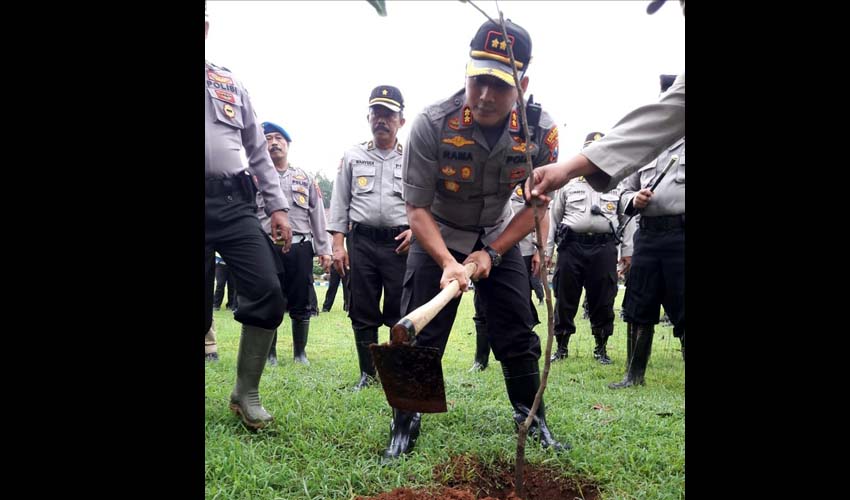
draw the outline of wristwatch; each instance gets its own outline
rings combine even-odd
[[[502,256],[494,249],[488,245],[483,248],[487,252],[491,259],[492,267],[497,267],[501,264],[502,260]]]

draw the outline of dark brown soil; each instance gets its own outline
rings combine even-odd
[[[491,465],[481,463],[477,458],[468,456],[453,457],[449,462],[434,467],[433,478],[443,486],[420,489],[399,488],[371,497],[357,496],[355,500],[528,500],[537,500],[576,499],[595,500],[600,495],[597,486],[582,478],[564,478],[561,472],[553,469],[526,463],[524,469],[524,482],[525,494],[523,499],[516,496],[513,482],[515,469],[513,464],[501,462]]]

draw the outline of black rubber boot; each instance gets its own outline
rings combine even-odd
[[[517,427],[527,418],[540,384],[540,377],[537,359],[514,359],[502,362],[502,368],[508,395],[514,411],[514,422]],[[572,447],[567,443],[560,443],[554,437],[548,427],[545,418],[546,414],[544,401],[542,400],[529,429],[529,436],[533,437],[539,441],[544,448],[550,447],[557,451],[566,451]]]
[[[557,342],[557,347],[555,353],[552,354],[550,361],[556,361],[566,359],[568,356],[568,347],[569,339],[571,334],[554,334],[555,338]]]
[[[378,337],[377,330],[367,330],[363,331],[354,331],[356,347],[361,375],[360,379],[353,389],[355,392],[376,383],[376,372],[371,353],[369,349],[369,344],[378,344]]]
[[[486,369],[489,363],[490,347],[486,332],[486,326],[476,324],[476,351],[473,366],[468,370],[471,372],[482,371]]]
[[[413,449],[420,432],[421,420],[421,413],[404,411],[393,408],[393,418],[390,425],[390,437],[388,445],[383,454],[383,463],[391,463],[403,454],[408,453]]]
[[[593,354],[593,357],[601,364],[607,365],[614,363],[608,356],[606,347],[608,338],[610,334],[605,331],[605,328],[601,328],[597,329],[591,329],[596,342]]]
[[[268,354],[267,361],[268,365],[273,366],[273,367],[278,365],[276,354],[277,332],[279,331],[275,328],[271,346]]]
[[[273,417],[261,406],[259,394],[259,384],[275,330],[269,330],[253,326],[243,325],[239,348],[237,363],[237,375],[236,384],[230,396],[230,409],[240,417],[244,425],[252,430],[261,429],[273,421]]]
[[[308,319],[301,320],[297,319],[291,319],[292,329],[294,361],[309,366],[310,362],[307,358],[305,350],[308,338],[310,320]]]
[[[654,330],[654,325],[641,325],[637,324],[632,326],[630,334],[633,344],[633,351],[627,362],[627,371],[623,380],[619,382],[609,384],[608,387],[612,389],[619,389],[636,385],[644,385],[644,377],[649,358],[651,353],[652,341]]]

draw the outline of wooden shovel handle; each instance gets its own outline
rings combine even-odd
[[[422,330],[455,296],[459,289],[459,283],[454,279],[433,298],[429,301],[402,318],[392,329],[392,342],[408,342],[412,340],[414,335]],[[475,263],[470,262],[464,266],[468,280],[478,267]]]

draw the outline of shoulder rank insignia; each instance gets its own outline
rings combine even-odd
[[[517,111],[514,109],[513,111],[512,109],[510,116],[510,120],[509,131],[512,132],[518,132],[519,130],[519,124]]]
[[[471,109],[468,105],[463,107],[462,112],[462,123],[464,126],[468,126],[472,124],[473,120],[471,110]]]

